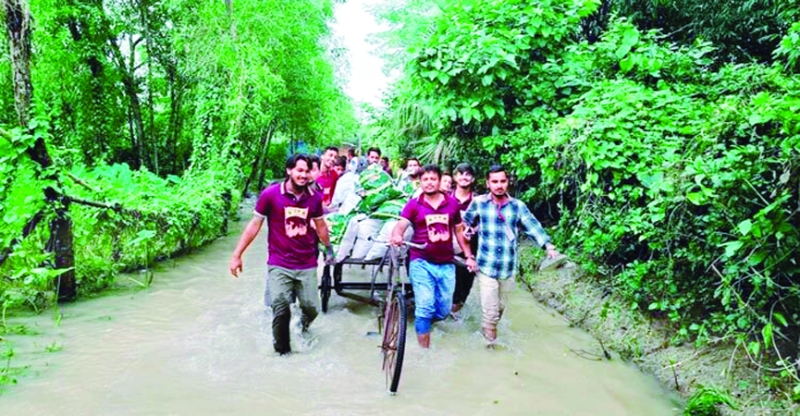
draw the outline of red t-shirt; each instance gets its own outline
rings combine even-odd
[[[445,195],[444,200],[436,210],[424,199],[424,194],[416,198],[412,198],[403,209],[400,216],[410,221],[414,230],[412,242],[418,244],[427,244],[426,250],[420,250],[412,247],[409,252],[411,260],[422,259],[435,264],[447,264],[453,262],[454,252],[452,239],[454,227],[462,221],[458,201],[453,197]]]
[[[335,186],[337,181],[339,177],[337,173],[332,168],[325,173],[321,173],[315,182],[321,187],[323,194],[323,204],[328,205],[330,204],[335,190]]]
[[[310,189],[297,197],[285,190],[286,181],[268,187],[260,194],[255,207],[255,214],[268,218],[268,265],[286,268],[292,270],[303,270],[317,267],[318,247],[318,236],[310,225],[312,220],[323,217],[322,198],[321,194]]]

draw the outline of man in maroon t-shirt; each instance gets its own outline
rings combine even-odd
[[[333,168],[334,163],[339,154],[338,147],[330,146],[325,149],[321,158],[322,164],[320,174],[316,180],[317,183],[322,190],[323,196],[323,205],[326,207],[330,205],[335,189],[336,182],[338,181],[339,176]]]
[[[318,239],[326,246],[326,261],[332,261],[334,257],[327,226],[323,218],[322,196],[308,187],[310,165],[308,156],[300,154],[291,156],[286,163],[287,180],[270,186],[261,193],[255,207],[254,218],[248,223],[230,260],[230,271],[236,278],[242,270],[242,255],[261,229],[264,220],[268,220],[268,273],[267,284],[273,315],[273,344],[276,352],[282,355],[291,352],[289,335],[290,305],[295,297],[299,300],[302,313],[301,322],[304,333],[317,315],[317,273]],[[316,231],[310,226],[313,219]]]
[[[430,344],[430,334],[432,321],[445,319],[450,314],[455,283],[454,252],[452,238],[454,234],[463,250],[467,243],[463,233],[463,226],[458,203],[452,196],[446,195],[440,191],[441,169],[435,165],[427,165],[422,168],[421,181],[422,195],[411,199],[400,214],[402,218],[395,227],[392,234],[392,244],[402,245],[405,231],[410,224],[414,231],[412,242],[426,245],[424,250],[411,248],[409,258],[410,262],[409,275],[414,291],[415,307],[415,328],[420,346],[427,349]]]
[[[462,163],[456,166],[454,180],[456,186],[452,195],[458,201],[460,210],[462,217],[471,203],[473,198],[473,187],[475,180],[475,172],[472,166],[467,163]],[[457,313],[465,304],[474,283],[475,273],[468,270],[465,264],[467,259],[464,258],[463,251],[460,255],[462,262],[456,262],[455,269],[456,282],[454,291],[452,313]],[[477,241],[478,237],[472,232],[465,232],[465,236],[468,241],[471,248],[471,253],[478,253]]]

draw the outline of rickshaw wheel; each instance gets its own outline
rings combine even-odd
[[[329,308],[329,302],[331,295],[332,284],[330,270],[330,266],[326,265],[323,269],[323,274],[321,280],[320,288],[321,308],[323,313],[327,313]]]
[[[405,349],[407,324],[408,319],[407,312],[407,305],[404,297],[402,291],[398,290],[393,293],[391,301],[387,305],[385,315],[385,327],[382,347],[383,357],[383,369],[386,375],[386,385],[389,393],[394,394],[398,391]]]

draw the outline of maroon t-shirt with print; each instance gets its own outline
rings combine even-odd
[[[454,252],[452,239],[454,227],[462,221],[458,201],[451,196],[445,195],[444,201],[435,209],[425,200],[423,194],[416,198],[412,198],[403,209],[400,216],[410,221],[414,230],[412,242],[418,244],[427,244],[426,250],[419,250],[415,248],[410,248],[410,260],[422,259],[435,264],[447,264],[453,262]]]
[[[260,195],[255,207],[256,214],[267,218],[268,228],[268,265],[294,270],[303,270],[317,267],[318,249],[318,237],[311,225],[312,220],[323,216],[322,195],[309,189],[298,197],[286,191],[285,182],[281,182],[265,189]]]

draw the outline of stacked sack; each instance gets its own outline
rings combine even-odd
[[[359,198],[357,206],[342,206],[338,212],[326,215],[326,220],[331,231],[331,240],[336,248],[336,263],[340,262],[348,258],[370,260],[383,257],[387,249],[385,242],[389,241],[391,233],[400,217],[401,212],[414,190],[405,186],[396,184],[388,174],[378,164],[373,164],[363,171],[358,178],[357,185],[353,191]],[[412,232],[409,226],[405,239],[410,239]]]

